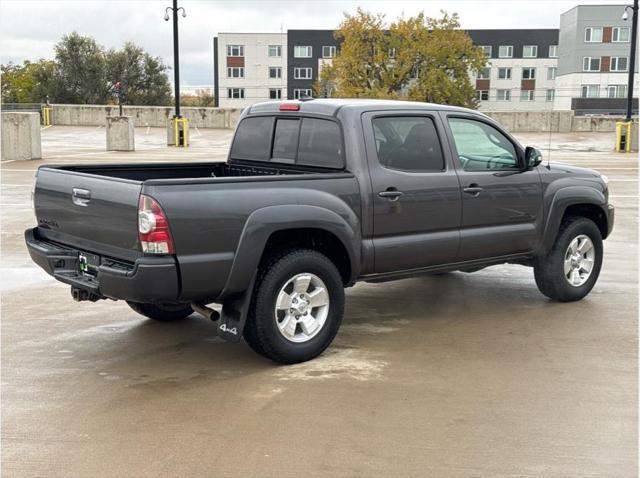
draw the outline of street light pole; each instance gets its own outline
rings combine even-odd
[[[179,59],[179,45],[178,22],[178,11],[182,9],[182,16],[186,18],[186,13],[183,7],[177,7],[177,0],[173,0],[173,7],[166,7],[164,20],[169,21],[169,10],[171,10],[173,15],[173,37],[174,59],[174,71],[175,105],[175,111],[174,118],[181,118],[180,107]]]
[[[627,9],[632,9],[631,42],[628,81],[628,86],[627,109],[626,121],[631,121],[632,116],[633,96],[633,86],[635,69],[636,51],[638,20],[639,0],[634,0],[634,5],[625,7],[625,12],[623,17],[626,21]]]

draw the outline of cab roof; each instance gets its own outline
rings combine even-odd
[[[464,112],[468,113],[472,112],[476,114],[479,112],[465,108],[439,104],[422,102],[391,100],[367,99],[350,99],[329,98],[325,99],[289,100],[264,102],[255,104],[251,106],[246,110],[245,115],[265,113],[275,113],[280,112],[280,105],[299,105],[298,113],[305,113],[335,116],[339,111],[344,109],[353,110],[358,113],[371,110],[435,110]]]

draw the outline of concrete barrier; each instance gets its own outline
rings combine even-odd
[[[3,112],[1,115],[1,140],[2,144],[1,151],[1,160],[24,160],[39,159],[42,157],[41,148],[41,137],[40,114],[33,112]]]
[[[125,116],[110,116],[106,118],[106,151],[135,151],[135,139],[134,126],[131,117]]]
[[[104,126],[106,117],[119,116],[118,106],[102,105],[79,105],[53,104],[52,109],[52,124],[56,125],[79,126]],[[234,128],[242,110],[229,108],[191,107],[182,107],[181,111],[182,115],[187,118],[191,127],[200,128]],[[151,106],[123,106],[123,115],[131,117],[135,127],[166,127],[167,123],[173,116],[173,107]]]
[[[573,111],[493,111],[485,113],[499,122],[512,133],[526,132],[615,132],[615,123],[623,118],[615,116],[574,116]],[[54,104],[52,111],[52,124],[57,125],[103,126],[105,116],[118,116],[118,107],[105,105],[72,105]],[[181,114],[188,119],[191,128],[234,128],[242,111],[240,108],[182,107]],[[124,106],[124,114],[131,117],[135,127],[165,127],[173,115],[173,107],[139,106]]]

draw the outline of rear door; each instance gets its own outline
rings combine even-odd
[[[421,268],[455,261],[459,244],[459,231],[461,216],[461,203],[459,183],[447,148],[443,148],[444,132],[438,116],[431,112],[418,112],[414,111],[403,111],[365,113],[363,119],[368,161],[373,194],[373,239],[375,259],[375,273],[381,273]]]
[[[472,260],[531,251],[535,247],[542,223],[542,197],[540,176],[536,169],[526,170],[522,168],[524,159],[522,148],[508,135],[491,122],[477,115],[451,114],[443,113],[462,189],[462,224],[459,260]]]
[[[141,183],[137,181],[106,177],[52,168],[41,168],[38,173],[34,199],[35,212],[40,233],[43,237],[93,252],[111,255],[125,259],[139,255],[137,216],[138,212],[138,203],[141,190]]]

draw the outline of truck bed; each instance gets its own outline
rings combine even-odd
[[[57,166],[49,167],[61,170],[141,182],[152,180],[181,179],[202,179],[271,176],[299,174],[310,174],[314,172],[328,172],[327,170],[317,171],[312,168],[293,165],[289,166],[264,164],[236,163],[210,162],[212,163],[156,163],[139,165],[129,164],[105,165],[107,164],[91,165]]]

